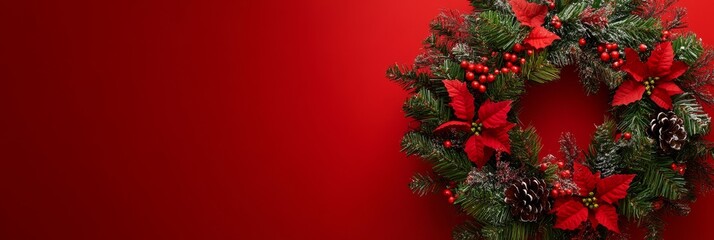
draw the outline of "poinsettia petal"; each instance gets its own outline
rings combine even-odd
[[[442,81],[446,88],[451,99],[450,106],[452,107],[457,118],[466,121],[472,121],[475,113],[474,99],[473,95],[469,92],[468,87],[466,83],[458,80],[444,80]]]
[[[486,100],[483,104],[478,111],[478,117],[480,122],[487,128],[496,128],[504,125],[508,123],[507,118],[507,114],[511,109],[511,105],[512,101],[492,102],[490,100]]]
[[[631,183],[635,176],[634,174],[619,174],[610,176],[599,181],[596,186],[598,199],[607,203],[612,204],[616,203],[617,201],[626,197],[627,193]]]
[[[493,149],[499,151],[505,152],[510,154],[510,146],[509,131],[516,125],[514,124],[510,123],[499,128],[491,129],[484,129],[481,135],[484,145]]]
[[[470,132],[471,130],[472,125],[470,123],[459,121],[450,121],[443,124],[436,128],[433,132],[440,132],[453,129],[454,130],[461,132]]]
[[[648,71],[653,77],[662,77],[670,74],[674,58],[674,53],[671,42],[664,42],[657,45],[653,51],[647,61],[647,65]]]
[[[588,167],[581,164],[577,162],[573,162],[573,182],[578,186],[579,190],[578,194],[581,196],[588,196],[588,194],[594,190],[599,180],[600,180],[599,173],[596,175],[592,173]]]
[[[643,95],[646,90],[644,85],[635,81],[625,81],[620,85],[616,91],[615,95],[614,95],[612,104],[613,106],[626,105],[637,101],[641,99]]]
[[[615,207],[607,204],[603,204],[598,207],[595,211],[595,217],[599,223],[609,230],[616,233],[620,233],[618,223],[618,216]]]
[[[672,109],[672,104],[671,95],[665,90],[661,88],[656,88],[652,90],[652,94],[650,95],[650,99],[661,108],[669,110]]]
[[[627,60],[623,66],[622,65],[622,70],[626,72],[638,82],[642,82],[647,76],[647,66],[640,60],[639,55],[636,51],[631,48],[627,48],[625,51]]]
[[[688,66],[683,62],[679,61],[675,61],[672,65],[671,69],[669,74],[661,78],[661,81],[670,81],[679,77],[685,73],[688,69]]]
[[[531,3],[526,0],[510,0],[509,3],[516,17],[521,24],[526,26],[535,27],[543,25],[548,11],[548,7],[547,6],[535,3]]]
[[[571,200],[566,202],[557,208],[556,213],[557,218],[554,227],[557,228],[567,230],[573,230],[578,228],[582,223],[588,219],[588,209],[580,202],[573,200]]]
[[[532,29],[528,36],[523,42],[537,49],[541,49],[547,47],[551,45],[553,41],[561,39],[560,37],[554,33],[551,32],[545,28],[541,26],[537,26]]]
[[[668,94],[671,96],[684,93],[684,91],[674,82],[670,82],[672,81],[668,82],[662,82],[658,83],[655,87],[655,89],[659,89],[664,90]]]
[[[468,158],[479,167],[483,166],[488,160],[485,155],[484,148],[485,147],[480,137],[472,136],[465,142],[464,150],[467,154]]]
[[[592,228],[595,229],[596,229],[596,228],[599,224],[598,220],[597,219],[595,214],[589,214],[588,220],[590,221],[591,225]]]

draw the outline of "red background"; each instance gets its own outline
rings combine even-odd
[[[411,63],[427,33],[429,20],[445,8],[470,9],[465,0],[444,0],[286,1],[127,0],[121,1],[66,0],[62,1],[3,1],[0,5],[0,167],[0,239],[448,239],[451,227],[458,222],[455,211],[441,196],[416,197],[405,187],[413,171],[428,169],[426,165],[399,152],[399,140],[409,124],[400,111],[406,93],[383,77],[385,68],[394,62]],[[574,76],[557,83],[531,89],[523,119],[538,127],[548,150],[558,149],[554,142],[561,131],[574,131],[584,146],[607,103],[605,97],[583,97]],[[694,207],[690,217],[671,217],[665,237],[707,238],[711,232],[709,224],[714,198],[704,197]],[[706,1],[683,0],[682,5],[690,9],[690,26],[708,42],[714,35],[708,27],[710,15]]]

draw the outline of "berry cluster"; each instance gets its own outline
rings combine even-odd
[[[540,170],[545,171],[552,165],[557,166],[557,175],[562,179],[554,181],[552,184],[552,189],[550,195],[554,198],[570,196],[573,194],[573,189],[570,184],[565,184],[561,183],[561,180],[567,181],[572,178],[572,174],[570,170],[566,168],[565,162],[557,159],[551,155],[551,157],[549,161],[544,162],[540,164]]]
[[[619,51],[619,47],[617,43],[606,43],[604,44],[600,44],[597,48],[599,54],[600,52],[600,59],[604,62],[611,62],[614,69],[618,69],[624,64],[624,60],[620,57],[624,55]]]
[[[451,204],[453,204],[456,200],[458,198],[458,194],[454,194],[456,183],[454,182],[450,182],[446,189],[443,192],[443,194],[446,198],[447,196],[447,201]]]
[[[671,168],[680,175],[684,175],[687,167],[685,163],[678,164],[676,163],[672,163]]]
[[[464,76],[466,81],[470,82],[470,87],[484,94],[487,90],[486,83],[490,83],[496,80],[496,76],[500,74],[507,74],[509,73],[520,74],[522,65],[526,63],[525,54],[531,56],[534,54],[534,50],[528,48],[522,44],[518,43],[513,46],[513,52],[506,52],[501,55],[501,66],[491,66],[491,69],[488,65],[489,57],[481,57],[479,62],[477,63],[473,61],[461,60],[460,67],[466,71]],[[499,56],[499,52],[492,52],[491,57],[494,58]]]
[[[551,18],[551,22],[550,22],[552,26],[556,29],[561,29],[562,27],[562,23],[560,19],[557,15],[556,15]]]

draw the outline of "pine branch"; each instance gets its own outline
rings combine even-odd
[[[476,224],[470,221],[468,221],[456,226],[452,232],[452,239],[455,240],[476,240],[481,238],[480,234],[480,230]]]
[[[441,143],[431,139],[427,136],[421,133],[415,132],[408,132],[402,140],[402,151],[409,155],[415,155],[434,164],[433,168],[436,173],[452,181],[463,181],[471,170],[472,164],[461,149],[447,149],[443,147]]]
[[[621,168],[621,157],[618,153],[620,146],[614,142],[614,137],[616,129],[614,121],[607,120],[601,125],[597,127],[587,155],[588,162],[596,171],[600,171],[603,177],[607,177],[614,174],[619,173],[619,169]]]
[[[674,113],[684,121],[684,126],[685,130],[690,137],[701,135],[705,135],[709,133],[711,121],[711,117],[706,113],[702,107],[693,96],[685,93],[674,97],[673,99]]]
[[[422,89],[412,96],[404,103],[403,107],[406,117],[410,117],[415,119],[421,121],[421,128],[426,131],[431,131],[443,123],[448,121],[452,115],[451,108],[428,89]]]
[[[487,93],[488,98],[493,101],[518,100],[525,91],[525,84],[523,80],[519,78],[514,74],[508,73],[496,75],[496,80],[488,85],[488,89]]]
[[[621,111],[620,115],[620,119],[618,127],[621,131],[625,132],[629,132],[636,136],[645,136],[650,125],[650,119],[654,116],[655,112],[654,106],[650,102],[646,101],[637,101],[637,102],[617,109]]]
[[[686,180],[672,169],[670,167],[671,162],[667,162],[666,159],[657,159],[655,163],[651,164],[645,171],[644,173],[639,174],[634,182],[639,183],[635,187],[642,194],[655,197],[660,196],[672,200],[677,200],[683,198],[688,193],[688,189],[686,187]]]
[[[417,73],[413,68],[401,65],[396,64],[387,69],[386,75],[389,79],[397,83],[402,86],[406,90],[413,91],[413,90],[428,86],[430,81],[428,75],[421,73]]]
[[[548,52],[542,50],[542,52],[526,58],[526,63],[522,67],[522,75],[528,80],[538,83],[543,83],[552,81],[560,78],[560,69],[556,67],[547,60]]]
[[[622,82],[625,76],[625,73],[619,71],[615,71],[607,65],[604,64],[600,61],[592,61],[598,57],[595,54],[588,52],[582,52],[578,63],[578,73],[582,83],[584,84],[587,94],[594,94],[598,91],[601,82],[606,84],[611,89],[617,88]]]
[[[538,163],[538,156],[542,148],[541,139],[537,134],[535,128],[530,126],[525,129],[521,128],[514,130],[510,131],[511,147],[511,155],[513,159],[526,163],[532,166],[536,166]]]
[[[618,210],[619,214],[623,215],[628,219],[637,221],[638,224],[640,224],[642,220],[646,218],[646,216],[652,212],[652,197],[642,194],[637,194],[630,191],[627,195],[620,203]]]
[[[684,62],[688,65],[694,64],[699,58],[703,52],[704,48],[702,43],[695,34],[691,33],[679,37],[672,41],[672,45],[675,52],[676,59]]]
[[[616,21],[611,21],[605,31],[600,34],[593,34],[601,42],[616,42],[623,46],[629,46],[634,47],[644,43],[644,44],[651,45],[657,41],[661,35],[662,29],[657,18],[641,18],[635,15],[631,15]]]
[[[431,176],[427,174],[415,173],[412,177],[408,187],[412,190],[412,192],[420,196],[423,196],[427,194],[436,192],[439,188],[437,183]]]
[[[494,11],[487,11],[479,14],[479,19],[476,23],[475,36],[480,40],[493,48],[506,51],[511,50],[514,44],[517,43],[522,42],[527,35],[528,31],[518,22],[512,14]]]
[[[503,189],[493,187],[489,184],[485,185],[474,186],[467,189],[463,192],[461,196],[457,199],[456,203],[462,207],[462,210],[471,216],[480,223],[492,226],[503,226],[512,219],[509,208],[504,202]]]

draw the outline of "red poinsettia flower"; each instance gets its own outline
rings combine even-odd
[[[528,2],[527,0],[509,0],[509,3],[517,19],[522,24],[520,25],[531,27],[532,29],[528,36],[523,42],[537,49],[541,49],[551,45],[553,41],[561,39],[559,36],[549,31],[541,25],[545,24],[545,19],[548,12],[548,6],[540,4]]]
[[[626,105],[639,100],[646,94],[655,103],[662,108],[671,110],[672,106],[671,96],[683,93],[679,86],[676,85],[673,80],[679,77],[687,71],[688,67],[685,63],[678,61],[674,61],[674,53],[671,42],[665,42],[656,46],[646,63],[641,62],[639,56],[636,51],[630,48],[625,49],[627,62],[621,69],[626,72],[631,76],[631,80],[623,82],[616,91],[613,101],[613,106]]]
[[[451,99],[450,105],[453,109],[458,120],[446,122],[437,128],[434,132],[441,132],[448,129],[453,129],[459,131],[473,133],[466,142],[464,147],[469,159],[478,166],[483,166],[491,156],[494,150],[510,153],[510,141],[508,132],[516,125],[507,121],[507,115],[511,108],[512,101],[492,102],[488,100],[482,104],[477,113],[475,113],[474,97],[469,91],[466,83],[456,80],[442,80],[445,86]]]
[[[555,227],[560,229],[569,230],[577,229],[584,221],[589,220],[593,228],[599,225],[602,225],[611,231],[619,233],[618,220],[618,216],[614,206],[619,200],[624,198],[635,175],[631,174],[627,175],[623,174],[615,175],[602,179],[600,177],[600,173],[592,174],[590,170],[585,166],[578,163],[574,163],[574,169],[573,180],[580,190],[574,196],[567,198],[562,198],[557,200],[553,209],[557,217]]]

